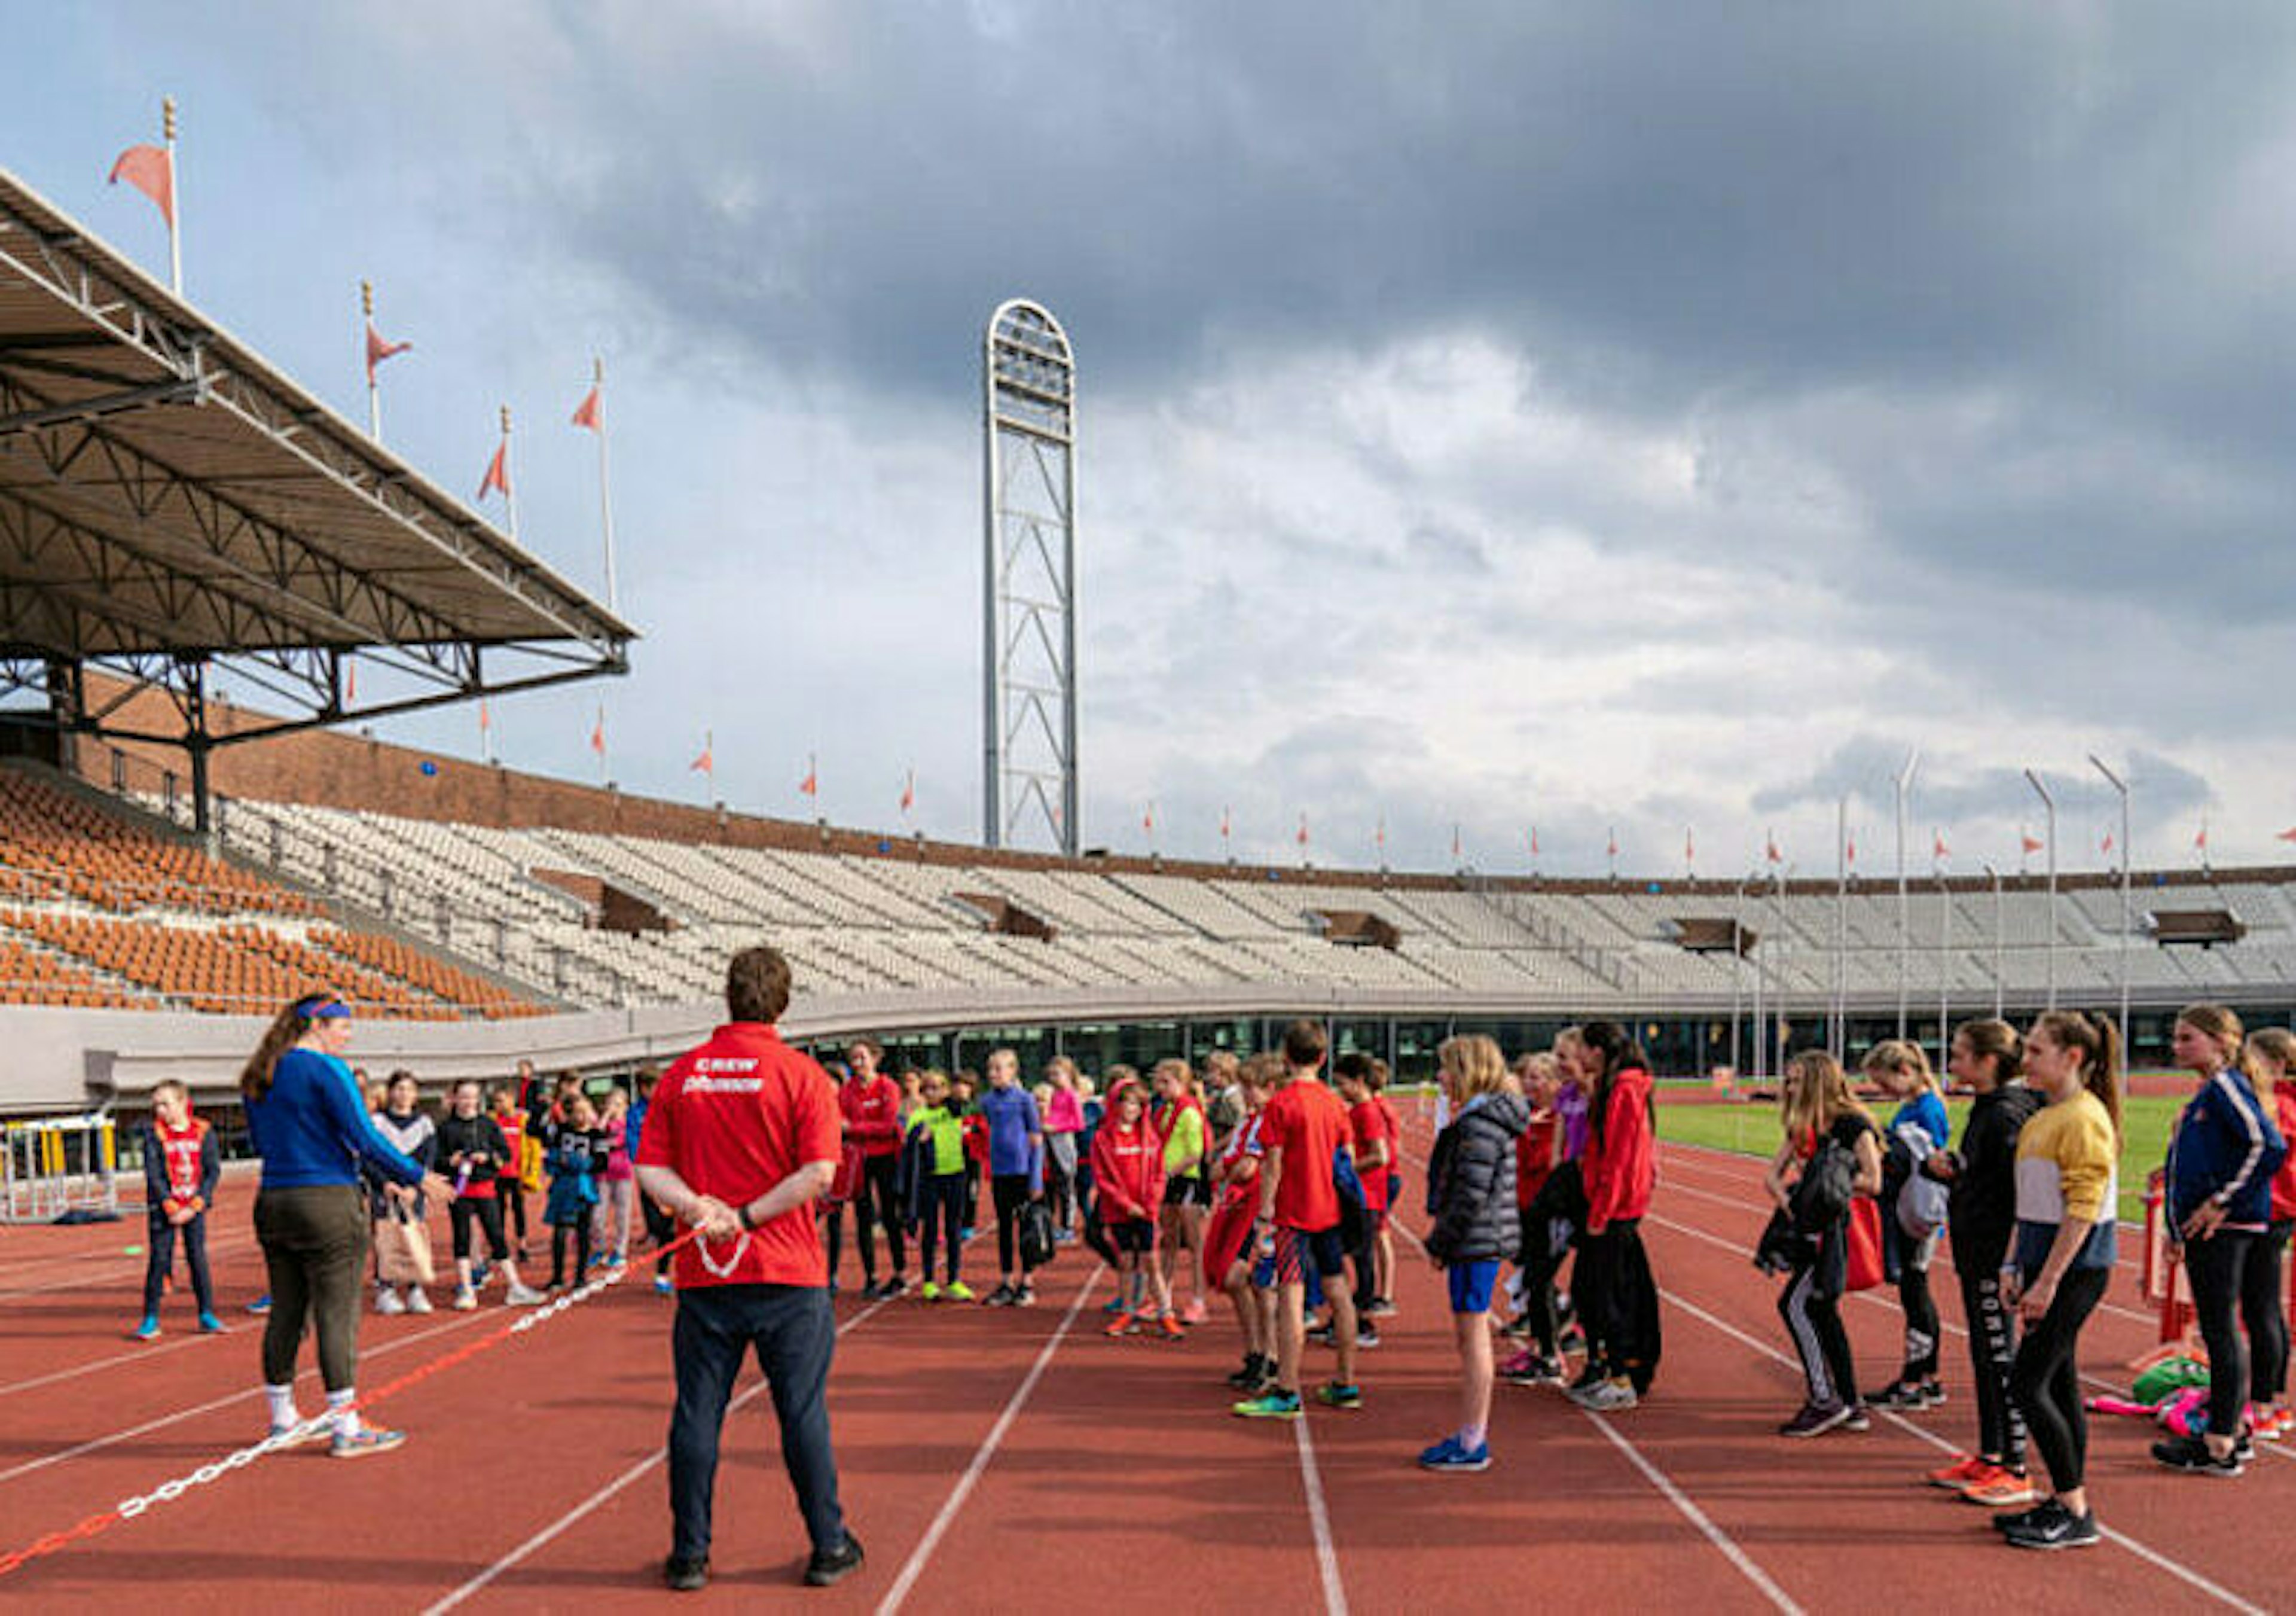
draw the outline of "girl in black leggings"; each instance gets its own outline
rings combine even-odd
[[[1781,1436],[1808,1439],[1839,1428],[1865,1429],[1870,1420],[1857,1395],[1849,1342],[1838,1309],[1845,1286],[1849,1213],[1845,1210],[1825,1231],[1795,1237],[1793,1260],[1777,1305],[1807,1377],[1804,1407],[1779,1428]],[[1831,1141],[1851,1152],[1856,1161],[1855,1192],[1871,1195],[1882,1184],[1882,1158],[1874,1122],[1853,1095],[1841,1064],[1823,1051],[1808,1051],[1789,1060],[1783,1076],[1782,1120],[1785,1136],[1765,1175],[1765,1188],[1782,1213],[1792,1216],[1794,1186],[1822,1143]]]
[[[2117,1167],[2120,1146],[2120,1045],[2112,1022],[2071,1012],[2052,1012],[2039,1018],[2025,1042],[2027,1079],[2046,1102],[2018,1135],[2015,1239],[2002,1284],[2027,1332],[2011,1367],[2010,1390],[2046,1466],[2054,1494],[2030,1510],[1994,1519],[2013,1546],[2050,1550],[2093,1546],[2102,1538],[2085,1486],[2087,1431],[2076,1360],[2079,1333],[2102,1297],[2116,1258]]]
[[[2243,1315],[2251,1334],[2251,1391],[2259,1437],[2277,1438],[2296,1428],[2296,1417],[2285,1402],[2290,1341],[2282,1281],[2296,1218],[2296,1159],[2284,1159],[2273,1184],[2263,1259],[2250,1265],[2250,1288],[2243,1293]],[[2252,1034],[2249,1041],[2255,1087],[2274,1113],[2284,1141],[2296,1147],[2296,1032],[2271,1027]]]

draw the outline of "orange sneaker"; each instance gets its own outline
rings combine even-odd
[[[1185,1339],[1185,1331],[1179,1320],[1169,1312],[1166,1312],[1159,1322],[1159,1327],[1163,1339],[1175,1341]]]
[[[1994,1468],[1977,1455],[1962,1456],[1952,1464],[1929,1473],[1926,1479],[1930,1484],[1945,1489],[1959,1491],[1972,1482],[1979,1480]]]
[[[2029,1507],[2038,1504],[2042,1496],[2027,1475],[2003,1467],[1988,1466],[1987,1474],[1963,1489],[1963,1498],[1972,1504],[1993,1509]]]
[[[1136,1316],[1128,1311],[1119,1313],[1105,1326],[1103,1333],[1110,1338],[1119,1338],[1137,1332],[1139,1325]]]

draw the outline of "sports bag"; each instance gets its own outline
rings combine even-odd
[[[1050,1210],[1042,1199],[1030,1199],[1019,1211],[1017,1232],[1021,1260],[1025,1270],[1033,1271],[1050,1264],[1056,1251],[1056,1232]]]

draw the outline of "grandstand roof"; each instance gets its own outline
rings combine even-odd
[[[106,659],[146,679],[164,662],[250,656],[291,681],[316,722],[346,718],[340,655],[373,647],[430,686],[422,696],[369,706],[371,713],[623,669],[632,629],[6,172],[0,169],[0,659]],[[539,673],[512,678],[482,653],[500,646],[543,658]]]

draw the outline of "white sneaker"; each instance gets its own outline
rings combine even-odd
[[[406,1308],[410,1314],[429,1315],[434,1309],[424,1291],[418,1287],[411,1287],[407,1291]]]
[[[452,1304],[455,1310],[468,1311],[477,1309],[478,1300],[474,1290],[467,1286],[457,1290]]]
[[[394,1290],[385,1288],[378,1291],[375,1306],[376,1313],[388,1316],[396,1316],[407,1312],[407,1306]]]
[[[505,1305],[515,1307],[540,1306],[547,1300],[546,1293],[521,1283],[510,1285],[504,1298]]]

